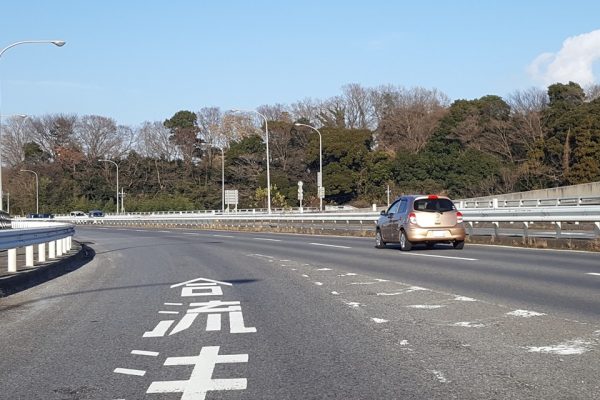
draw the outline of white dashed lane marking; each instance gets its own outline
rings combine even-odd
[[[132,349],[131,354],[135,355],[139,355],[157,357],[159,354],[159,352],[148,351],[138,350],[133,350]]]
[[[279,239],[263,238],[252,238],[255,240],[270,241],[276,242],[280,242],[283,241]]]
[[[351,249],[352,247],[347,246],[335,245],[319,243],[309,243],[309,244],[317,246],[329,247],[347,249]]]
[[[379,324],[389,322],[389,320],[377,318],[371,318],[374,322]]]
[[[211,236],[215,237],[228,238],[235,238],[235,236],[227,235],[221,235],[215,234]]]
[[[597,273],[591,272],[589,273],[585,273],[588,275],[596,276],[600,276],[600,273]]]
[[[400,254],[414,256],[431,257],[436,258],[453,259],[457,260],[474,261],[478,261],[478,259],[461,257],[447,256],[429,254],[404,252]]]
[[[507,315],[520,317],[527,318],[546,315],[545,313],[541,313],[533,311],[525,310],[518,309],[507,313],[505,314]]]
[[[147,371],[141,370],[129,369],[123,368],[116,368],[114,371],[114,373],[125,374],[125,375],[144,376],[146,372]]]

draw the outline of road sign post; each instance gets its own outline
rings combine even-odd
[[[227,206],[228,211],[230,207],[230,205],[234,205],[235,207],[236,212],[239,201],[239,199],[238,190],[225,190],[224,199],[225,197],[225,203]]]

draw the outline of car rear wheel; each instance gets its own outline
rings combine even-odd
[[[458,241],[454,241],[453,244],[454,249],[459,249],[459,250],[464,248],[464,241],[456,240]]]
[[[401,230],[400,235],[399,241],[400,243],[400,249],[403,251],[410,251],[412,248],[412,244],[408,239],[405,232]]]
[[[377,229],[375,239],[376,242],[375,247],[379,249],[385,248],[386,247],[386,243],[384,242],[382,238],[381,231]]]

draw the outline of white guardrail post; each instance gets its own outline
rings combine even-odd
[[[75,233],[74,224],[66,223],[44,221],[14,220],[12,223],[13,229],[8,229],[0,230],[0,250],[7,250],[8,262],[8,273],[17,273],[17,248],[25,248],[25,267],[33,267],[35,264],[35,246],[37,243],[38,262],[42,263],[49,259],[54,259],[61,256],[69,251],[72,247],[72,237]],[[48,244],[48,257],[46,257],[46,244]]]

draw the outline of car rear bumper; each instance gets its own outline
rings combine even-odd
[[[409,241],[414,242],[441,242],[464,241],[466,233],[464,227],[441,228],[424,228],[416,227],[406,230],[406,235]]]

